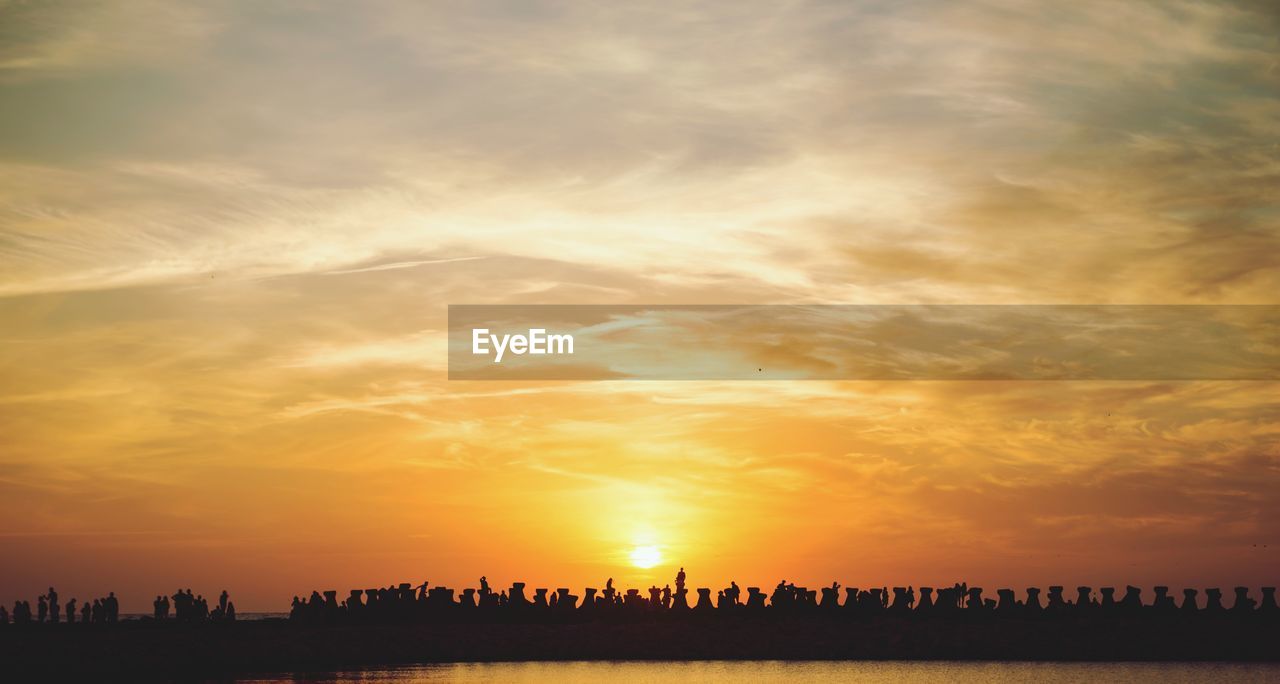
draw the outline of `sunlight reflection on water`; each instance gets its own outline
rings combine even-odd
[[[784,662],[780,661],[722,662],[681,662],[564,662],[466,663],[412,666],[324,673],[286,674],[239,681],[268,683],[313,681],[407,684],[417,682],[555,682],[561,684],[609,682],[657,682],[684,681],[711,684],[738,682],[850,681],[873,683],[925,682],[954,683],[1048,682],[1053,683],[1136,682],[1158,681],[1164,684],[1199,682],[1280,682],[1280,664],[1226,663],[1010,663],[988,662]]]

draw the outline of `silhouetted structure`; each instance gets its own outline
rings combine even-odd
[[[1206,588],[1204,606],[1198,605],[1199,590],[1185,587],[1179,605],[1168,586],[1155,586],[1150,604],[1143,601],[1141,587],[1128,586],[1118,602],[1113,587],[1102,587],[1096,599],[1092,587],[1076,586],[1074,600],[1069,600],[1062,585],[1052,585],[1043,599],[1039,587],[1029,587],[1020,601],[1012,588],[998,588],[995,598],[984,598],[984,589],[959,582],[944,588],[904,586],[872,588],[842,587],[837,581],[816,591],[781,579],[767,596],[759,587],[748,587],[745,602],[736,581],[712,595],[712,588],[696,588],[695,605],[689,606],[686,570],[680,568],[671,586],[618,590],[610,577],[602,590],[586,587],[582,601],[567,588],[527,588],[524,582],[513,582],[508,590],[494,594],[486,577],[480,577],[478,588],[455,589],[407,582],[380,588],[353,589],[339,602],[337,590],[313,591],[305,598],[293,597],[288,619],[302,623],[357,622],[484,622],[488,621],[549,622],[750,616],[806,617],[834,619],[887,616],[915,619],[954,616],[1018,620],[1105,619],[1134,616],[1171,620],[1212,618],[1280,621],[1274,587],[1263,587],[1257,600],[1247,587],[1234,587],[1231,608],[1224,606],[1219,588]],[[215,607],[188,588],[170,596],[156,595],[149,619],[157,623],[231,622],[236,619],[235,606],[226,590],[221,590]],[[0,624],[18,626],[62,623],[77,624],[77,601],[73,597],[62,607],[53,587],[38,598],[34,616],[29,601],[16,600],[11,611],[0,607]],[[110,624],[119,622],[119,603],[113,592],[79,604],[79,623]]]
[[[363,591],[369,599],[361,604],[359,589],[341,603],[335,601],[336,592],[311,592],[309,599],[294,598],[289,617],[298,622],[354,621],[373,622],[398,621],[479,621],[554,622],[596,620],[670,619],[759,615],[843,618],[871,617],[882,614],[916,618],[954,615],[1022,619],[1088,618],[1103,619],[1131,615],[1191,618],[1216,614],[1259,618],[1280,617],[1273,588],[1263,588],[1261,601],[1252,599],[1247,588],[1237,587],[1232,609],[1223,609],[1217,589],[1206,590],[1210,599],[1204,609],[1197,606],[1195,589],[1186,589],[1179,607],[1166,586],[1155,587],[1152,603],[1143,603],[1141,588],[1128,586],[1121,601],[1114,600],[1114,588],[1102,587],[1099,600],[1090,586],[1076,586],[1074,600],[1068,599],[1064,586],[1051,585],[1043,598],[1038,587],[1027,588],[1022,601],[1011,588],[997,589],[994,598],[985,598],[983,589],[958,582],[945,588],[898,586],[891,589],[845,587],[842,601],[840,583],[834,582],[818,592],[781,579],[768,596],[757,587],[748,587],[745,602],[736,581],[713,594],[710,588],[698,588],[690,606],[684,568],[679,569],[672,586],[619,590],[607,579],[603,590],[586,587],[582,603],[566,589],[535,588],[531,599],[524,583],[514,582],[509,591],[494,595],[483,576],[479,591],[465,588],[459,597],[452,588],[420,586],[416,594],[407,584]]]
[[[1180,606],[1167,586],[1154,587],[1150,604],[1143,601],[1141,588],[1129,587],[1118,602],[1113,588],[1076,587],[1073,601],[1062,586],[1028,588],[1022,598],[1011,588],[999,588],[987,599],[985,589],[960,582],[941,587],[844,587],[835,582],[816,591],[782,579],[768,592],[750,585],[745,602],[736,581],[719,590],[689,586],[682,568],[672,586],[623,589],[606,580],[603,591],[588,586],[580,599],[566,588],[529,587],[519,581],[496,593],[483,577],[479,589],[404,583],[349,591],[341,601],[336,590],[316,590],[294,597],[288,619],[239,621],[230,595],[222,590],[213,606],[189,588],[155,598],[149,615],[120,622],[116,594],[80,602],[69,600],[59,612],[69,619],[53,622],[54,590],[43,595],[44,618],[23,599],[0,611],[0,659],[12,681],[49,680],[50,663],[59,663],[59,677],[123,681],[145,677],[213,677],[234,673],[289,670],[312,671],[366,665],[467,660],[740,659],[1225,660],[1280,660],[1280,613],[1272,586],[1257,592],[1235,586],[1230,608],[1224,607],[1220,589],[1208,588],[1201,608],[1197,589],[1184,589]]]

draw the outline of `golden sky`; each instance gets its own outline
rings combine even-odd
[[[52,583],[65,598],[120,593],[127,612],[180,585],[210,596],[227,587],[241,610],[282,610],[295,592],[415,582],[584,587],[668,583],[681,563],[694,586],[844,583],[853,586],[968,582],[984,587],[1077,584],[1274,585],[1280,565],[1280,386],[1265,382],[450,382],[445,379],[447,304],[977,303],[986,304],[1276,304],[1280,278],[1280,19],[1271,2],[842,2],[598,3],[592,2],[60,3],[0,1],[0,558],[0,602],[32,597]],[[634,567],[634,548],[655,547],[662,559],[651,571]]]

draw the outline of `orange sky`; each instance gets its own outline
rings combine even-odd
[[[208,596],[228,588],[240,610],[285,610],[293,593],[414,581],[572,586],[666,584],[683,563],[693,587],[776,583],[1042,585],[1274,585],[1280,561],[1280,386],[1265,382],[450,382],[445,379],[446,304],[957,303],[1275,303],[1280,286],[1280,52],[1276,11],[1254,2],[1071,3],[1046,12],[1041,3],[731,3],[673,10],[668,3],[614,8],[569,0],[551,3],[382,3],[325,7],[115,2],[88,9],[49,3],[0,5],[0,551],[0,601],[34,597],[52,583],[64,598],[119,593],[125,611],[146,610],[153,595],[188,586]],[[634,547],[657,547],[660,565],[641,571],[628,558]]]

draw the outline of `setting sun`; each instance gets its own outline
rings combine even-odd
[[[654,567],[661,562],[661,554],[659,550],[656,546],[636,546],[630,553],[630,560],[635,567],[643,569],[649,569]]]

